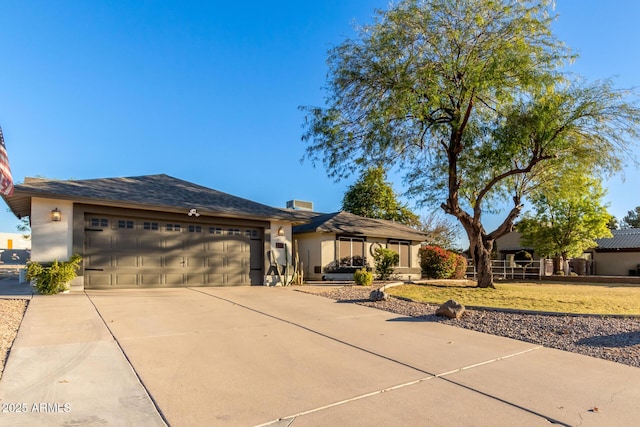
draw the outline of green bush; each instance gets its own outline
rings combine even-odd
[[[356,284],[364,286],[369,286],[372,284],[373,280],[373,274],[366,269],[367,268],[363,268],[358,270],[354,273],[354,280]]]
[[[422,246],[419,251],[421,269],[426,276],[433,279],[447,279],[453,277],[456,271],[457,259],[457,254],[436,246]]]
[[[27,280],[34,280],[37,291],[41,294],[52,295],[67,290],[67,286],[70,281],[76,277],[76,272],[82,259],[80,255],[74,255],[67,261],[60,262],[56,260],[49,266],[46,267],[35,261],[29,263],[27,269]]]
[[[383,248],[379,248],[375,250],[374,257],[374,261],[375,269],[377,276],[378,280],[389,280],[394,271],[395,267],[399,264],[399,254],[391,249]]]
[[[465,278],[468,264],[467,259],[463,256],[459,254],[455,254],[456,259],[454,272],[451,278],[460,280]]]

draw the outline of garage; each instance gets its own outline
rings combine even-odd
[[[85,234],[84,255],[85,287],[89,289],[151,287],[208,286],[225,286],[263,284],[263,230],[259,228],[236,225],[210,223],[182,222],[170,219],[166,220],[92,214],[85,214]]]

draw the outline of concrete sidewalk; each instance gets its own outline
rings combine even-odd
[[[0,413],[0,425],[163,425],[163,416],[171,426],[212,425],[256,426],[357,425],[365,426],[394,425],[534,425],[633,426],[640,418],[640,369],[432,322],[423,322],[366,307],[340,303],[287,288],[240,287],[98,291],[32,298],[0,384],[1,404],[26,404],[27,413]],[[34,412],[32,404],[55,403],[63,410]]]

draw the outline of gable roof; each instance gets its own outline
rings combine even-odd
[[[132,177],[79,180],[58,180],[26,179],[25,183],[16,185],[12,196],[3,197],[14,214],[19,217],[29,216],[31,208],[30,198],[35,197],[69,200],[74,202],[122,207],[128,207],[177,212],[185,212],[194,207],[201,213],[228,217],[263,218],[291,220],[297,218],[289,212],[215,190],[163,174]]]
[[[386,220],[366,218],[348,212],[343,211],[339,212],[326,214],[318,214],[305,224],[293,226],[293,234],[311,233],[315,232],[322,233],[331,233],[373,237],[392,238],[417,241],[422,241],[426,238],[427,234],[402,224]]]
[[[631,229],[616,230],[612,230],[613,237],[596,239],[597,244],[596,251],[601,250],[607,250],[636,249],[640,250],[640,228],[629,228]]]

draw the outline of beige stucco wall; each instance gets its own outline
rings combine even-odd
[[[595,264],[595,275],[618,276],[629,276],[629,270],[636,270],[638,265],[640,262],[640,252],[596,252],[593,257]]]
[[[32,236],[31,243],[32,247],[31,258],[33,261],[46,262],[57,260],[61,261],[66,260],[72,255],[73,203],[69,201],[65,201],[32,197],[31,216],[30,215]],[[61,211],[61,221],[57,222],[51,221],[51,211],[56,208]]]
[[[298,254],[303,265],[303,271],[305,279],[310,278],[313,280],[317,280],[316,274],[314,274],[314,266],[321,265],[322,254],[321,251],[321,242],[319,236],[315,234],[302,234],[294,236],[294,240],[297,242],[298,248]]]
[[[335,260],[335,235],[322,233],[307,233],[303,234],[299,234],[294,237],[298,244],[298,253],[303,264],[305,280],[321,280],[323,275],[322,270],[325,266]],[[319,274],[315,272],[317,266],[319,266],[321,271]]]

